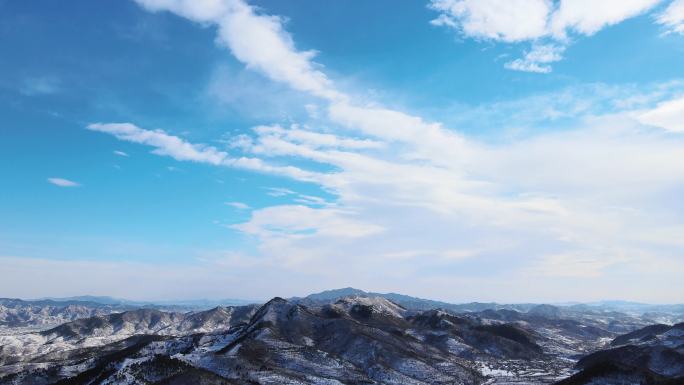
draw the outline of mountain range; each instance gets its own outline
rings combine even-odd
[[[626,313],[615,310],[616,305],[478,304],[455,305],[397,294],[373,293],[347,288],[287,299],[277,297],[265,303],[215,307],[207,310],[176,311],[148,306],[139,307],[91,297],[57,301],[49,299],[37,301],[1,300],[0,384],[24,385],[73,384],[514,384],[604,384],[623,383],[672,384],[684,382],[684,329],[683,316],[675,305],[652,312],[648,304]]]

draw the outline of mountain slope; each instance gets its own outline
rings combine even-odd
[[[16,329],[16,333],[0,335],[0,385],[97,384],[115,385],[204,383],[209,384],[511,384],[549,384],[565,377],[568,384],[585,384],[597,380],[666,383],[680,379],[683,325],[654,325],[642,328],[645,319],[614,311],[548,305],[484,306],[482,311],[460,311],[432,308],[424,311],[432,302],[394,294],[378,296],[350,288],[289,300],[275,298],[261,306],[217,307],[209,310],[184,313],[145,308],[79,319],[42,331]],[[571,376],[574,364],[580,356],[576,374]],[[618,336],[620,329],[629,333]]]
[[[630,333],[615,338],[611,344],[612,348],[596,352],[586,356],[577,363],[577,367],[581,372],[559,383],[563,385],[573,385],[617,382],[618,381],[633,383],[654,384],[684,384],[684,323],[672,326],[666,325],[652,325]]]
[[[392,384],[477,384],[485,382],[487,377],[481,372],[495,361],[550,360],[536,341],[538,336],[513,324],[499,323],[483,323],[474,318],[461,317],[440,311],[412,311],[382,297],[352,296],[319,306],[309,307],[277,297],[252,312],[240,307],[185,314],[142,310],[76,321],[30,336],[41,347],[31,355],[21,352],[29,360],[12,361],[12,352],[4,351],[6,376],[0,378],[0,384],[29,384],[27,378],[46,378],[43,384],[59,381],[63,384],[86,384],[181,383],[190,377],[209,384],[282,384],[363,383]],[[57,350],[51,347],[62,344]]]

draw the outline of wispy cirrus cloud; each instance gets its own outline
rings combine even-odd
[[[676,0],[668,5],[668,7],[656,16],[656,21],[666,28],[666,33],[671,33],[684,34],[684,0]]]
[[[279,197],[296,194],[297,193],[287,188],[275,187],[271,187],[266,189],[268,190],[267,194],[270,196],[277,197]]]
[[[552,71],[551,65],[549,64],[562,60],[562,54],[566,47],[550,44],[545,45],[536,45],[521,58],[505,63],[504,67],[513,70],[527,72],[548,73]]]
[[[560,277],[583,278],[599,278],[605,275],[605,270],[613,267],[617,267],[630,260],[618,250],[595,250],[591,252],[568,252],[557,254],[548,255],[542,258],[539,264],[532,267],[527,273],[533,276]]]
[[[627,255],[630,261],[646,262],[656,248],[670,264],[681,266],[671,229],[680,227],[681,219],[667,203],[684,177],[683,137],[642,125],[626,106],[638,103],[643,111],[654,108],[652,101],[630,102],[598,115],[591,108],[577,109],[574,125],[558,132],[547,131],[494,143],[474,139],[441,124],[395,109],[352,102],[314,62],[312,56],[299,51],[277,17],[261,14],[241,1],[228,1],[216,9],[212,1],[202,8],[202,2],[140,0],[150,9],[171,11],[190,20],[215,24],[220,41],[248,68],[321,100],[318,116],[330,129],[324,131],[308,125],[268,125],[255,127],[250,134],[237,137],[227,149],[193,143],[159,130],[145,130],[133,125],[99,124],[89,127],[124,140],[151,146],[156,154],[219,166],[238,167],[285,176],[313,183],[334,197],[331,203],[316,207],[294,204],[274,205],[251,211],[249,220],[232,227],[256,240],[260,258],[275,261],[293,271],[303,271],[331,278],[342,275],[363,280],[381,273],[403,281],[419,270],[431,278],[443,273],[466,279],[462,274],[513,277],[511,283],[535,270],[536,276],[555,277],[568,266],[592,266],[591,279],[615,282],[615,294],[626,288],[611,279],[610,267],[619,266],[624,276],[641,279],[636,263],[627,265],[613,255]],[[589,35],[596,26],[612,24],[618,17],[613,15],[600,22],[579,22],[567,15],[566,30]],[[514,41],[530,39],[539,32],[534,29],[512,33],[495,30],[492,37]],[[528,64],[558,60],[560,52],[541,47]],[[233,23],[239,23],[245,41],[253,42],[248,49],[232,39]],[[475,258],[491,268],[466,271],[459,269]],[[302,198],[290,190],[272,192],[292,200]],[[312,163],[330,166],[326,171],[307,169]],[[274,45],[285,66],[269,55]],[[522,292],[513,285],[506,292]],[[636,5],[623,15],[641,9]],[[601,255],[587,257],[598,249]]]
[[[129,123],[94,123],[87,126],[89,130],[108,133],[116,137],[121,140],[137,143],[144,144],[155,147],[154,153],[161,155],[165,155],[170,156],[178,160],[186,160],[219,165],[229,158],[227,153],[219,151],[214,147],[188,143],[176,136],[170,135],[161,130],[146,130]]]
[[[93,123],[86,126],[89,130],[111,134],[120,140],[147,145],[155,148],[152,152],[158,155],[169,156],[180,161],[191,161],[199,163],[205,163],[213,165],[239,168],[268,173],[275,173],[289,176],[293,178],[308,181],[322,177],[314,172],[308,172],[293,166],[276,166],[268,165],[258,158],[238,157],[231,157],[227,152],[219,150],[215,147],[202,144],[193,144],[177,136],[169,134],[162,130],[149,130],[138,127],[131,123]]]
[[[77,187],[82,186],[78,183],[64,178],[54,177],[49,177],[51,178],[47,178],[47,181],[52,184],[61,187]]]
[[[258,15],[254,8],[240,0],[213,1],[177,0],[135,0],[149,11],[168,11],[197,22],[214,24],[218,28],[217,37],[220,42],[228,47],[237,59],[248,64],[249,68],[262,72],[274,80],[287,83],[296,90],[304,91],[328,99],[336,99],[344,96],[333,87],[331,80],[310,60],[315,56],[315,51],[305,51],[297,50],[293,40],[282,26],[282,18],[275,16]],[[268,51],[262,48],[268,46]]]
[[[233,201],[229,201],[231,202],[225,202],[225,204],[239,210],[246,210],[251,208],[250,206],[245,203],[241,202]]]

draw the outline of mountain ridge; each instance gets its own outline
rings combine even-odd
[[[376,296],[353,287],[315,293],[309,298],[274,298],[259,305],[220,307],[199,311],[176,312],[150,308],[141,308],[69,321],[49,329],[0,335],[0,385],[51,385],[56,383],[81,384],[103,383],[120,385],[136,383],[163,384],[193,378],[228,384],[276,383],[309,384],[370,383],[385,384],[508,384],[512,377],[527,384],[548,384],[565,379],[575,381],[574,370],[589,376],[596,367],[593,357],[614,357],[610,344],[623,338],[628,342],[643,344],[637,349],[621,344],[619,357],[666,357],[640,340],[651,332],[659,333],[648,341],[660,341],[669,337],[683,325],[668,326],[668,330],[649,326],[649,320],[614,311],[566,307],[538,304],[528,309],[493,308],[477,311],[457,311],[441,308],[421,309],[438,302],[390,293]],[[611,360],[610,365],[623,367],[625,362]],[[619,373],[632,375],[628,369]],[[125,377],[138,382],[124,382]]]

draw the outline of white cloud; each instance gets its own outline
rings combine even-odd
[[[438,17],[430,21],[430,24],[437,26],[441,26],[448,27],[456,29],[458,26],[457,22],[451,17],[446,14],[440,14]]]
[[[355,104],[341,94],[308,56],[298,51],[276,17],[257,15],[243,3],[234,11],[209,6],[222,15],[220,21],[202,10],[184,10],[193,3],[166,0],[153,9],[168,9],[197,21],[218,24],[221,37],[238,59],[272,79],[320,98],[327,125],[339,128],[335,133],[303,126],[261,126],[234,141],[232,150],[246,152],[239,159],[213,147],[193,144],[161,131],[143,130],[131,125],[97,125],[90,127],[122,139],[152,146],[158,154],[191,161],[269,172],[311,182],[336,198],[321,207],[286,204],[254,210],[249,220],[233,227],[258,241],[259,257],[298,274],[306,273],[325,280],[327,287],[347,276],[357,284],[372,283],[382,275],[382,281],[402,285],[411,277],[417,287],[432,287],[438,293],[437,282],[463,288],[456,281],[476,280],[480,285],[488,279],[507,277],[506,293],[522,295],[530,271],[548,271],[544,266],[589,266],[613,286],[604,295],[619,295],[635,282],[657,282],[660,273],[650,272],[647,278],[634,266],[648,262],[656,249],[660,258],[679,267],[675,228],[681,228],[683,215],[667,203],[678,198],[677,189],[684,176],[684,156],[681,137],[653,131],[619,111],[613,116],[587,117],[563,131],[538,133],[493,144],[475,140],[441,125],[404,112],[378,106]],[[538,45],[529,62],[550,63],[559,58],[563,45]],[[236,13],[243,39],[253,45],[245,48],[233,40],[234,23],[221,12]],[[514,39],[537,32],[501,32],[499,25],[491,34],[496,39]],[[611,259],[609,266],[598,262],[615,250],[628,257],[630,265]],[[282,64],[269,56],[269,44],[275,44],[289,70],[275,68]],[[305,170],[312,160],[332,167],[327,172]],[[306,200],[291,190],[270,190],[271,194]],[[572,295],[567,288],[545,282],[558,295]],[[569,31],[589,31],[589,24],[574,23]],[[463,270],[463,262],[480,261],[477,269]],[[619,281],[605,267],[622,269]],[[282,164],[297,164],[301,167],[269,165],[275,157]],[[573,116],[592,109],[579,106]],[[487,32],[472,26],[472,30],[485,37]],[[544,111],[553,117],[568,112]],[[616,17],[606,16],[606,26]],[[424,278],[415,279],[418,269]],[[682,282],[672,281],[683,290]],[[586,256],[599,251],[591,260]]]
[[[245,210],[250,209],[250,206],[242,202],[238,202],[235,201],[231,202],[225,202],[226,205],[230,206],[239,210]]]
[[[667,28],[668,33],[675,33],[684,34],[684,0],[673,0],[664,11],[657,15],[656,21]]]
[[[459,29],[462,34],[469,37],[509,42],[516,42],[536,39],[547,34],[546,21],[548,15],[552,8],[552,3],[548,0],[433,0],[428,6],[440,13],[439,17],[431,22],[432,24],[446,26]]]
[[[249,222],[233,226],[238,230],[265,239],[285,237],[304,238],[315,236],[326,236],[352,238],[364,237],[384,231],[381,226],[360,222],[355,219],[352,213],[337,209],[326,208],[316,209],[300,205],[284,205],[265,208],[254,212]]]
[[[562,54],[565,49],[563,46],[551,45],[534,45],[532,50],[526,53],[523,58],[516,59],[510,62],[505,63],[505,68],[525,72],[548,73],[552,71],[550,63],[556,62],[562,60]]]
[[[649,11],[663,0],[607,0],[598,2],[590,0],[561,0],[557,2],[545,0],[431,0],[428,6],[440,14],[430,23],[454,29],[467,38],[481,39],[507,43],[530,42],[536,46],[523,57],[504,64],[506,69],[521,71],[543,73],[551,72],[550,63],[562,60],[560,54],[570,42],[568,36],[572,34],[590,36],[605,28]],[[659,22],[674,29],[679,25],[683,11],[672,4],[666,12],[661,15]]]
[[[338,99],[344,96],[332,87],[332,83],[325,74],[318,70],[311,60],[315,55],[315,51],[300,51],[295,48],[292,38],[282,27],[282,21],[279,17],[257,14],[254,9],[240,0],[135,0],[151,11],[168,11],[197,22],[212,24],[218,26],[218,40],[227,46],[238,60],[246,63],[248,67],[259,71],[276,81],[287,83],[294,89],[308,92],[327,99]]]
[[[237,158],[231,157],[226,151],[221,151],[214,147],[201,144],[194,144],[184,140],[177,136],[167,134],[162,130],[147,130],[130,123],[94,123],[87,126],[87,129],[110,134],[120,140],[147,145],[154,147],[153,154],[168,156],[180,161],[190,161],[214,165],[246,169],[260,172],[280,174],[304,181],[311,181],[319,179],[321,175],[314,172],[309,172],[293,166],[274,166],[264,163],[261,159],[242,157]]]
[[[684,132],[684,97],[674,99],[662,102],[658,104],[655,108],[637,113],[636,116],[638,120],[645,124],[652,125],[676,132]]]
[[[377,149],[383,147],[383,143],[367,139],[362,139],[346,138],[331,134],[326,134],[308,130],[301,129],[298,125],[292,125],[289,129],[285,129],[277,125],[272,126],[258,126],[253,129],[258,134],[260,138],[269,137],[283,139],[295,143],[308,145],[315,148],[361,149]]]
[[[137,0],[144,6],[154,11],[167,10],[195,21],[212,23],[218,26],[218,39],[226,44],[237,59],[245,63],[248,68],[254,69],[266,74],[273,80],[284,83],[295,89],[308,92],[330,102],[329,117],[342,124],[354,123],[366,131],[382,130],[382,135],[406,135],[406,130],[411,131],[412,138],[431,143],[425,151],[436,149],[451,152],[459,140],[456,135],[440,130],[438,124],[423,123],[420,118],[387,109],[358,107],[348,103],[349,97],[335,88],[324,73],[317,69],[310,52],[301,52],[296,49],[291,37],[282,27],[282,20],[278,17],[256,14],[254,9],[240,0],[228,0],[219,5],[217,1],[203,1],[195,3],[188,0]],[[330,136],[307,134],[307,140],[331,140]],[[347,138],[334,138],[341,141],[338,146],[349,145],[353,142],[357,147],[359,143]],[[285,151],[303,150],[305,146],[284,146],[279,149]],[[378,146],[370,141],[366,141],[362,145]],[[294,133],[290,135],[299,135],[301,140],[306,133]],[[237,144],[249,146],[249,142],[245,141]],[[427,129],[428,134],[423,137],[423,129]],[[423,156],[417,152],[414,156]]]
[[[618,266],[630,260],[619,251],[615,250],[610,251],[585,253],[574,253],[570,252],[545,256],[539,264],[532,267],[528,272],[529,274],[550,277],[594,278],[600,278],[605,274],[605,270],[609,268]]]
[[[362,150],[351,152],[313,148],[282,140],[278,142],[255,140],[260,154],[282,154],[287,142],[294,148],[286,154],[323,161],[341,170],[331,175],[322,186],[338,195],[338,204],[354,209],[349,212],[357,225],[381,226],[385,231],[370,236],[372,245],[362,245],[369,249],[386,246],[372,255],[395,255],[403,250],[423,249],[426,245],[420,241],[406,243],[406,235],[419,228],[431,228],[428,240],[446,249],[454,247],[454,243],[476,249],[482,247],[480,243],[513,231],[518,244],[510,249],[530,255],[537,253],[532,243],[555,247],[570,245],[589,249],[604,248],[613,243],[622,244],[640,240],[665,244],[673,241],[671,231],[660,231],[674,219],[667,219],[667,207],[644,209],[649,196],[657,191],[669,191],[684,175],[683,156],[680,150],[681,141],[655,135],[627,118],[608,118],[585,121],[585,128],[558,133],[549,133],[494,146],[474,142],[457,136],[453,137],[441,127],[397,113],[398,119],[387,119],[382,110],[362,110],[357,113],[344,113],[349,127],[356,127],[366,134],[386,139],[389,151],[373,155]],[[301,258],[302,250],[319,241],[321,249],[332,254],[327,248],[333,241],[323,241],[311,235],[301,244],[298,237],[289,238],[285,249],[283,239],[260,238],[265,250],[277,250],[279,255],[290,255],[296,260]],[[256,228],[270,228],[269,211],[263,211]],[[343,243],[335,249],[349,251],[362,246]],[[377,122],[365,115],[378,111]],[[458,156],[452,153],[459,148],[469,149]],[[307,254],[323,256],[308,248]],[[287,215],[277,215],[276,224]],[[256,131],[257,135],[268,135],[267,131]],[[518,191],[514,194],[501,194],[502,191]],[[661,236],[646,236],[657,231]],[[665,222],[652,222],[657,217]]]
[[[47,178],[47,181],[52,184],[61,187],[76,187],[80,186],[80,184],[76,182],[67,179],[55,177],[49,177],[51,178]]]
[[[663,0],[609,0],[598,2],[587,0],[562,0],[555,4],[549,0],[432,0],[429,4],[430,8],[439,12],[439,16],[431,23],[458,29],[466,37],[508,42],[534,41],[538,39],[549,37],[564,40],[570,31],[587,36],[591,35],[608,26],[616,24],[650,10]]]
[[[456,164],[468,156],[470,149],[465,140],[461,135],[453,131],[445,129],[440,123],[426,122],[421,118],[398,111],[379,107],[362,107],[344,103],[332,103],[329,107],[329,118],[338,124],[371,137],[394,143],[406,143],[411,145],[412,149],[404,154],[404,158],[423,159],[431,158],[436,161]]]
[[[550,18],[550,31],[554,36],[563,38],[567,35],[568,31],[573,31],[583,35],[589,36],[608,26],[617,24],[625,20],[641,14],[649,10],[663,0],[606,0],[602,1],[582,0],[561,0],[558,9],[554,11]]]
[[[182,15],[185,17],[198,22],[209,23],[219,19],[227,13],[232,11],[232,8],[238,3],[234,1],[218,0],[142,0],[136,1],[150,11],[168,11]]]
[[[279,197],[296,194],[297,193],[287,188],[271,187],[268,190],[267,194],[274,197]]]
[[[176,136],[170,135],[161,130],[146,130],[129,123],[94,123],[86,126],[90,130],[107,133],[113,135],[119,139],[135,143],[145,144],[156,148],[153,152],[160,155],[166,155],[178,160],[187,160],[218,165],[224,163],[228,158],[228,154],[220,151],[214,147],[208,146],[191,144],[183,140]]]
[[[113,154],[124,157],[129,157],[129,155],[125,152],[118,150],[116,150],[112,152],[115,153]]]
[[[266,189],[268,190],[267,195],[274,197],[289,197],[294,202],[306,205],[321,206],[325,206],[331,204],[324,199],[320,197],[310,195],[302,194],[286,188],[275,187],[271,187]]]
[[[329,205],[329,202],[324,199],[320,197],[308,195],[300,194],[298,194],[297,198],[294,199],[295,202],[300,203],[306,205],[322,206]]]

